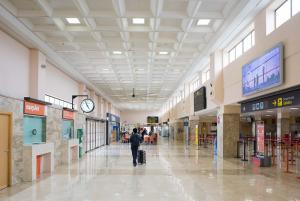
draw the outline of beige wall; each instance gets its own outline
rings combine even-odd
[[[158,111],[143,111],[127,110],[123,110],[125,111],[121,111],[120,115],[121,121],[121,123],[124,123],[126,121],[127,124],[143,124],[147,123],[147,116],[158,116]]]
[[[30,53],[28,49],[13,39],[5,33],[0,30],[0,89],[0,94],[7,96],[18,98],[24,98],[25,96],[29,96],[29,75],[30,71],[29,66],[29,55]]]
[[[72,95],[76,95],[79,94],[79,83],[70,78],[70,77],[58,69],[53,65],[51,63],[47,62],[46,72],[45,85],[45,93],[52,96],[71,102],[72,100]]]
[[[300,14],[297,15],[272,32],[270,35],[266,36],[266,22],[265,11],[263,11],[255,18],[255,22],[256,42],[255,46],[235,61],[224,68],[224,104],[229,104],[238,102],[242,100],[250,98],[264,94],[268,94],[268,93],[300,84],[300,66],[299,68],[300,60],[300,27],[299,29],[300,21]],[[242,97],[242,66],[252,60],[261,55],[266,50],[271,48],[279,42],[283,42],[284,46],[284,83],[282,86],[273,88],[257,94],[246,97]]]

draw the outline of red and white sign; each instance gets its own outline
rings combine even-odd
[[[72,120],[74,119],[74,112],[67,110],[63,110],[63,119],[67,119]]]
[[[264,153],[264,141],[265,136],[264,132],[265,134],[264,130],[265,132],[264,127],[264,122],[258,122],[256,123],[256,127],[257,143],[257,152],[262,153]]]
[[[24,101],[24,114],[35,115],[41,116],[45,116],[46,114],[46,106],[42,104],[26,101]]]

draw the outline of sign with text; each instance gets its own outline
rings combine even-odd
[[[33,115],[41,116],[45,116],[46,114],[46,106],[42,104],[32,102],[28,101],[24,101],[24,114]]]
[[[260,122],[256,122],[256,128],[257,144],[257,152],[262,153],[264,153],[264,130],[265,132],[264,126],[264,122],[258,121]]]
[[[72,111],[67,110],[63,110],[63,116],[62,114],[63,119],[74,120],[74,112]]]
[[[289,91],[263,98],[241,103],[241,112],[243,113],[252,112],[270,109],[286,107],[287,106],[292,106],[299,105],[300,103],[300,89],[296,89],[298,90]]]

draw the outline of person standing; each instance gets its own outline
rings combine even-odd
[[[138,135],[138,131],[135,127],[133,130],[133,133],[130,138],[131,148],[133,160],[133,165],[136,166],[137,164],[137,157],[138,149],[140,144],[141,138],[139,134]]]

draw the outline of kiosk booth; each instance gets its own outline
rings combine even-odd
[[[74,116],[75,110],[74,110],[67,108],[63,108],[62,113],[62,137],[63,141],[62,145],[64,150],[62,156],[63,160],[62,160],[64,164],[69,164],[73,161],[77,161],[79,158],[79,139],[75,138],[74,133]]]
[[[49,103],[28,97],[24,97],[24,119],[23,152],[23,161],[24,165],[23,180],[26,181],[33,181],[44,173],[52,173],[54,170],[54,143],[46,143],[46,123],[47,109],[47,105],[52,105]]]

